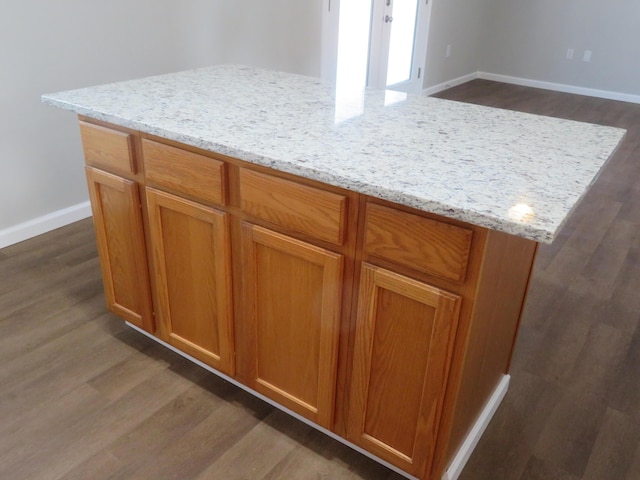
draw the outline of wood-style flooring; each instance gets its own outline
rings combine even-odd
[[[438,97],[545,115],[625,128],[628,134],[552,245],[540,247],[529,296],[512,363],[510,391],[466,467],[460,480],[640,480],[640,105],[586,97],[477,80],[442,93]]]
[[[125,326],[116,316],[106,312],[91,221],[85,220],[0,251],[0,480],[202,479],[249,480],[365,479],[400,480],[400,476],[210,374]],[[531,291],[513,361],[511,389],[462,474],[461,480],[640,480],[640,106],[477,80],[438,95],[446,98],[628,128],[627,137],[553,245],[540,248]]]

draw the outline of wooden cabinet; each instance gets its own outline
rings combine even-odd
[[[229,375],[233,374],[234,366],[230,248],[228,215],[222,211],[157,190],[147,187],[147,197],[150,237],[153,255],[157,305],[158,331],[160,338],[196,358]]]
[[[460,297],[412,279],[366,263],[362,268],[357,315],[357,323],[350,398],[350,409],[348,431],[350,440],[410,473],[417,476],[429,470],[435,448],[451,355],[460,306]]]
[[[507,372],[535,253],[534,242],[248,164],[242,161],[127,130],[83,121],[81,126],[90,194],[108,306],[116,314],[261,394],[421,479],[441,478],[481,414]]]
[[[326,428],[332,427],[336,381],[342,288],[343,257],[336,253],[246,222],[242,227],[243,245],[244,298],[247,305],[246,330],[251,337],[246,355],[250,364],[250,387]]]
[[[244,353],[247,379],[251,387],[299,414],[328,429],[333,429],[337,382],[338,355],[343,307],[344,245],[348,235],[347,209],[348,198],[344,195],[269,174],[239,168],[239,204],[245,219],[241,229],[243,298],[247,301],[244,316],[246,341]],[[270,228],[259,226],[253,222],[265,222]]]
[[[154,323],[146,249],[140,188],[136,178],[138,165],[135,153],[134,135],[129,132],[81,121],[80,128],[86,164],[86,172],[107,305],[110,310],[135,325],[149,332],[154,332]]]
[[[153,332],[154,325],[149,284],[149,279],[139,191],[137,183],[131,180],[87,166],[86,172],[94,220],[94,224],[107,304],[110,310],[135,325],[149,332]]]
[[[229,375],[234,375],[234,355],[231,250],[229,226],[229,214],[224,211],[226,174],[225,164],[220,160],[145,138],[141,140],[144,162],[150,243],[153,257],[152,268],[155,282],[158,325],[158,334],[163,340],[199,360]]]

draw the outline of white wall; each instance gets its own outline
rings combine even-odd
[[[591,92],[612,98],[636,98],[640,93],[640,7],[637,1],[623,0],[488,0],[429,0],[433,2],[424,88],[429,88],[478,72],[527,80],[576,87],[575,91]],[[584,50],[592,50],[591,62],[582,62]],[[568,48],[574,49],[574,60],[565,59]],[[444,58],[447,44],[452,44],[451,57]]]
[[[0,230],[82,202],[87,200],[81,149],[75,116],[40,104],[40,95],[44,93],[152,74],[188,67],[207,62],[201,52],[193,56],[191,49],[195,40],[177,3],[169,0],[112,0],[108,2],[24,0],[5,5],[0,19],[0,63],[2,70],[0,91]],[[197,1],[182,1],[179,5],[190,4],[205,4]]]
[[[640,95],[640,5],[637,0],[492,0],[490,15],[483,44],[483,55],[481,70],[492,73],[606,91]],[[591,50],[593,54],[591,62],[586,63],[582,61],[584,50]],[[565,57],[568,48],[574,48],[574,60],[568,61]]]
[[[299,73],[320,75],[321,0],[298,2],[287,0],[260,1],[256,0],[111,0],[102,2],[82,0],[22,0],[18,2],[7,2],[0,16],[0,189],[0,246],[20,236],[19,230],[24,223],[85,202],[88,198],[84,177],[81,145],[74,115],[41,104],[40,94],[225,62],[250,64]]]
[[[223,0],[217,5],[212,31],[212,50],[216,51],[220,63],[240,63],[307,75],[320,76],[322,9],[322,0]]]
[[[424,89],[479,71],[481,65],[483,50],[482,42],[485,36],[485,30],[489,20],[490,12],[488,6],[489,0],[430,0],[432,5],[424,83]],[[447,45],[451,45],[451,53],[449,57],[445,56]]]

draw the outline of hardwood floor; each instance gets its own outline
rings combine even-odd
[[[527,305],[511,367],[512,381],[509,393],[463,472],[460,480],[579,480],[632,480],[640,477],[640,105],[605,100],[477,80],[442,93],[439,97],[546,115],[626,128],[627,136],[552,245],[540,247]]]
[[[85,220],[0,251],[0,479],[92,480],[109,479],[296,479],[353,479],[398,480],[402,477],[228,384],[125,326],[118,318],[106,312],[91,220]],[[627,137],[552,246],[540,247],[533,283],[513,361],[511,389],[462,474],[461,480],[638,480],[640,470],[640,106],[477,80],[442,93],[440,97],[628,128]]]
[[[91,220],[85,220],[0,251],[0,479],[6,480],[208,479],[380,479],[399,480],[400,476],[209,373],[124,325],[120,319],[106,311]]]

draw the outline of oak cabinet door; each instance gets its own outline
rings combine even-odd
[[[210,207],[150,188],[146,190],[153,259],[153,267],[158,306],[157,314],[159,335],[165,341],[203,362],[231,376],[234,371],[232,313],[232,297],[229,230],[227,214]]]
[[[132,181],[88,166],[85,166],[94,220],[94,224],[107,304],[111,311],[135,325],[149,332],[153,332],[154,327],[147,260],[138,184]]]
[[[326,428],[331,428],[333,421],[342,288],[343,256],[333,252],[246,222],[243,226],[243,280],[247,310],[246,321],[250,338],[248,355],[251,361],[250,386],[259,392],[277,401],[286,407]]]
[[[408,472],[422,478],[428,472],[434,451],[452,347],[460,306],[460,297],[415,280],[368,264],[363,264],[360,284],[348,427],[349,439],[355,443]]]

